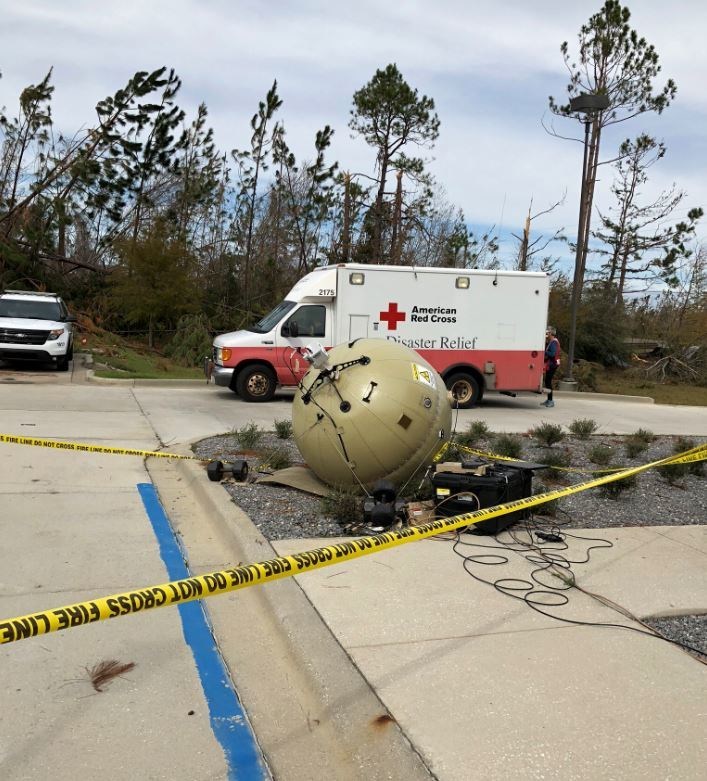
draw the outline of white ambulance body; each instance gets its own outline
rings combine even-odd
[[[541,391],[550,280],[545,273],[352,264],[341,264],[318,268],[301,279],[277,307],[251,328],[217,336],[209,372],[217,385],[229,387],[247,401],[265,401],[271,399],[277,385],[295,386],[310,366],[300,353],[307,345],[320,344],[326,348],[365,337],[392,340],[417,350],[441,375],[462,408],[475,405],[486,391]]]

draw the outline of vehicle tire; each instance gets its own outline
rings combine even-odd
[[[451,375],[446,379],[445,383],[453,398],[460,409],[466,409],[471,408],[480,402],[483,395],[482,389],[478,381],[473,375],[465,373],[456,373]]]
[[[58,371],[63,372],[68,371],[69,365],[69,353],[64,355],[57,359],[56,367]]]
[[[274,395],[276,387],[276,378],[273,372],[268,366],[261,364],[256,364],[247,367],[239,372],[236,382],[236,391],[239,396],[246,401],[251,402],[265,402],[271,400]]]

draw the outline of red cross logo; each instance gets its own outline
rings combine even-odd
[[[406,320],[406,312],[399,312],[397,303],[389,303],[388,310],[380,312],[380,319],[387,322],[389,330],[397,330],[397,323],[402,322]]]

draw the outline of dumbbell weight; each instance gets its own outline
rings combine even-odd
[[[249,469],[247,461],[243,459],[239,459],[229,464],[225,464],[219,460],[209,462],[206,469],[209,481],[220,482],[226,473],[230,473],[236,481],[242,482],[247,478]]]

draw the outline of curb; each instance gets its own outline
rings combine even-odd
[[[109,385],[119,385],[131,387],[141,386],[152,387],[167,386],[175,388],[191,388],[201,386],[208,384],[205,380],[197,379],[193,380],[183,379],[164,380],[158,379],[130,378],[123,379],[119,378],[109,378],[97,377],[93,369],[87,369],[86,376],[87,381],[100,384]]]
[[[333,778],[344,780],[405,778],[414,781],[428,781],[433,777],[408,739],[393,720],[380,727],[378,720],[389,713],[383,703],[338,642],[293,577],[205,601],[218,644],[274,779]],[[146,460],[148,470],[171,522],[180,536],[195,570],[207,572],[233,564],[263,560],[278,556],[270,544],[231,499],[222,484],[208,481],[202,465],[194,461]],[[184,446],[179,451],[191,454]]]

